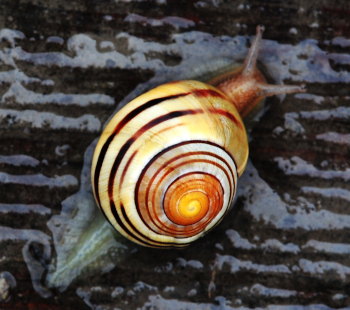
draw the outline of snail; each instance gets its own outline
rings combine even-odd
[[[305,86],[268,85],[265,78],[255,66],[264,30],[264,26],[258,26],[256,35],[243,65],[237,69],[214,78],[207,84],[192,80],[170,82],[157,87],[134,99],[114,115],[104,130],[96,147],[93,159],[91,175],[94,193],[97,204],[106,218],[121,234],[140,245],[152,247],[184,247],[201,237],[216,226],[226,214],[235,196],[238,179],[244,171],[248,156],[248,144],[246,131],[242,120],[265,97],[272,95],[307,91]]]

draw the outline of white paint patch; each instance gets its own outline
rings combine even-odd
[[[13,70],[5,71],[0,72],[0,84],[8,83],[15,84],[26,83],[24,84],[37,83],[42,83],[42,81],[38,78],[29,77],[26,75],[21,71],[17,69]],[[1,102],[3,103],[4,102],[4,98],[2,98]],[[0,54],[1,56],[1,51]]]
[[[120,286],[119,286],[115,288],[111,294],[112,299],[113,298],[116,298],[124,293],[124,288]]]
[[[216,243],[215,246],[216,248],[222,251],[224,250],[224,248],[220,243]]]
[[[318,96],[313,94],[305,93],[298,93],[300,94],[295,94],[294,97],[298,99],[305,100],[313,101],[315,103],[319,105],[323,103],[325,99],[323,96]]]
[[[59,156],[63,156],[67,155],[67,153],[70,148],[70,146],[66,144],[61,146],[56,146],[55,150],[55,154]]]
[[[182,268],[186,268],[187,266],[191,267],[195,269],[200,269],[204,267],[202,263],[201,262],[196,260],[192,260],[186,261],[185,259],[181,258],[177,258],[178,264],[177,262],[177,266],[181,267]]]
[[[104,18],[104,20],[109,21],[113,20],[113,17],[110,15],[106,15],[102,18]]]
[[[349,47],[350,45],[350,39],[349,39],[342,37],[336,37],[331,40],[331,44],[334,46],[339,46],[343,48]]]
[[[141,281],[138,281],[135,285],[133,289],[134,292],[151,291],[153,291],[158,292],[158,288],[154,286],[152,286]]]
[[[175,292],[175,287],[173,286],[166,286],[163,291],[165,293],[170,293]]]
[[[49,104],[66,106],[70,105],[74,105],[84,107],[91,105],[114,105],[115,102],[113,98],[109,96],[101,94],[89,94],[85,95],[81,94],[71,94],[55,93],[46,95],[37,93],[30,91],[25,88],[18,82],[14,82],[9,89],[3,96],[0,103],[6,103],[12,100],[22,105],[38,105]]]
[[[25,155],[7,155],[9,156],[4,155],[0,155],[0,164],[4,164],[18,167],[22,166],[33,167],[37,167],[40,163],[38,160],[32,157]]]
[[[334,296],[333,294],[332,300],[336,301],[340,301],[348,297],[347,295],[341,294],[335,294]]]
[[[293,27],[289,29],[289,33],[295,35],[299,32],[298,31],[296,28]]]
[[[197,8],[205,8],[207,5],[207,3],[203,1],[199,1],[195,3],[194,2],[194,6]]]
[[[51,36],[46,39],[46,43],[52,43],[60,45],[63,45],[64,43],[64,39],[60,37],[56,36]]]
[[[345,134],[334,132],[328,132],[322,134],[316,135],[316,139],[334,143],[344,145],[350,145],[350,134]]]
[[[280,157],[273,158],[276,163],[277,161],[278,166],[286,175],[305,176],[312,178],[330,179],[334,179],[338,178],[346,181],[350,180],[350,169],[345,169],[344,171],[328,170],[320,170],[315,167],[311,164],[309,164],[304,160],[296,156],[291,157],[293,158],[288,159],[284,159]]]
[[[283,289],[271,288],[264,286],[260,284],[256,284],[251,287],[250,292],[252,294],[258,296],[272,298],[288,298],[293,297],[298,295],[298,292],[293,290],[287,290]]]
[[[325,242],[314,240],[309,240],[302,248],[303,250],[310,251],[310,250],[315,253],[335,254],[342,255],[349,255],[350,253],[350,244],[338,243]]]
[[[301,124],[288,114],[285,114],[285,117],[284,128],[290,131],[295,135],[293,136],[300,135],[301,135],[305,133],[305,129],[304,128]]]
[[[258,273],[256,274],[262,273],[271,274],[269,273],[289,274],[291,273],[290,269],[286,266],[281,264],[279,265],[265,265],[252,263],[251,261],[242,261],[238,259],[233,256],[216,254],[217,262],[217,266],[220,271],[224,265],[228,265],[231,269],[231,273],[236,273],[242,271],[248,271],[251,273]]]
[[[295,112],[287,113],[286,112],[285,117],[289,117],[295,119],[310,119],[314,120],[323,121],[330,120],[335,118],[338,119],[349,120],[350,118],[350,108],[348,107],[340,106],[340,107],[333,109],[326,110],[310,111],[301,111],[297,113]]]
[[[22,214],[35,213],[42,215],[47,215],[51,214],[51,209],[39,204],[6,204],[0,203],[0,213],[6,213],[4,214],[11,213],[18,213]]]
[[[221,302],[217,301],[220,304],[206,303],[200,303],[190,302],[173,299],[165,299],[160,295],[149,295],[149,301],[144,304],[140,309],[142,310],[153,309],[159,309],[176,310],[180,309],[193,310],[224,310],[251,310],[252,308],[241,306],[236,307],[232,307],[226,304],[228,303],[223,296]],[[253,308],[256,310],[330,310],[334,309],[325,305],[317,304],[312,304],[310,305],[269,305],[265,308],[260,307],[258,308]],[[342,308],[344,310],[347,308]]]
[[[321,261],[315,262],[305,259],[299,259],[299,266],[303,272],[319,279],[322,279],[326,273],[332,275],[332,277],[337,278],[343,282],[349,283],[348,279],[350,275],[350,268],[339,263],[335,262]]]
[[[20,111],[7,109],[0,109],[0,121],[7,123],[7,125],[11,126],[15,125],[28,126],[31,128],[39,129],[43,129],[48,128],[54,130],[68,130],[75,131],[73,130],[84,132],[84,131],[93,132],[99,132],[101,128],[101,124],[98,118],[92,115],[87,114],[77,118],[74,118],[56,115],[57,114],[46,112],[38,112],[34,110],[24,110]]]
[[[191,289],[187,294],[187,296],[192,297],[197,295],[197,290],[195,289]]]
[[[135,23],[139,23],[145,26],[158,27],[164,26],[166,25],[170,25],[176,29],[178,30],[181,28],[185,28],[194,27],[195,25],[196,24],[192,21],[184,18],[174,16],[170,16],[159,19],[155,19],[142,16],[135,14],[129,14],[124,20],[124,22]]]
[[[284,244],[276,239],[269,239],[265,240],[262,244],[258,245],[252,243],[246,239],[241,237],[237,231],[230,229],[226,231],[226,233],[232,243],[234,248],[237,248],[247,250],[262,250],[265,254],[265,252],[286,253],[299,254],[300,250],[299,246],[292,243]]]
[[[12,175],[4,172],[0,172],[0,184],[5,184],[22,185],[42,187],[48,187],[49,189],[58,188],[64,188],[73,187],[78,185],[78,180],[74,176],[70,175],[56,176],[52,178],[47,177],[42,174],[30,175]]]
[[[289,253],[297,254],[301,251],[300,250],[299,246],[296,245],[291,243],[285,244],[281,243],[279,240],[275,239],[268,239],[260,246],[264,251],[269,252]]]
[[[258,246],[250,242],[246,239],[241,237],[237,231],[230,229],[226,231],[226,234],[229,238],[235,248],[238,248],[248,250],[256,249],[257,247]]]
[[[350,191],[345,189],[339,188],[327,188],[309,187],[301,187],[301,192],[305,194],[316,194],[326,198],[343,199],[349,201],[350,201]]]
[[[195,269],[202,269],[204,266],[200,261],[196,260],[189,260],[187,263],[187,265]]]
[[[15,30],[5,28],[0,31],[0,40],[1,42],[6,41],[10,43],[12,47],[15,47],[16,41],[17,40],[21,40],[25,39],[25,35],[22,32]]]

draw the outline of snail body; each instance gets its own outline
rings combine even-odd
[[[243,173],[248,157],[248,141],[242,118],[248,114],[262,98],[275,94],[306,91],[305,86],[281,86],[267,85],[266,80],[255,66],[264,27],[258,27],[256,36],[243,66],[235,71],[213,79],[209,84],[191,80],[173,82],[162,85],[136,98],[115,114],[104,130],[95,150],[92,166],[92,182],[96,201],[103,214],[122,235],[139,244],[152,247],[183,247],[202,236],[218,224],[227,212],[234,198],[239,176]]]

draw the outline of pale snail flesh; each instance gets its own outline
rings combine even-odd
[[[257,33],[243,66],[236,70],[212,80],[211,85],[192,80],[167,83],[149,91],[133,100],[114,115],[103,132],[95,150],[92,166],[92,183],[97,204],[105,216],[120,233],[129,239],[144,246],[157,247],[183,247],[201,237],[218,224],[227,212],[235,196],[238,178],[244,171],[248,156],[248,141],[242,118],[264,97],[282,93],[305,92],[306,86],[286,86],[268,85],[264,77],[255,66],[264,28],[258,25]]]

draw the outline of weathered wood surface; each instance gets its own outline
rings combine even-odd
[[[350,303],[349,291],[350,277],[349,147],[350,143],[349,72],[350,59],[349,4],[345,1],[276,2],[262,1],[84,1],[0,1],[0,205],[0,309],[199,309],[249,308],[276,309],[313,309],[346,308]],[[89,146],[99,135],[105,122],[117,108],[146,89],[167,81],[194,76],[192,68],[220,57],[228,59],[232,48],[232,59],[242,59],[257,24],[265,25],[264,43],[259,59],[261,67],[272,83],[307,83],[309,95],[295,95],[266,100],[270,107],[251,130],[250,156],[251,161],[239,185],[238,198],[233,209],[217,229],[186,250],[157,251],[133,245],[117,237],[115,242],[108,229],[96,234],[96,245],[81,249],[94,227],[85,235],[81,232],[91,227],[95,214],[88,206],[94,207],[89,186]],[[69,255],[75,249],[78,255]]]

